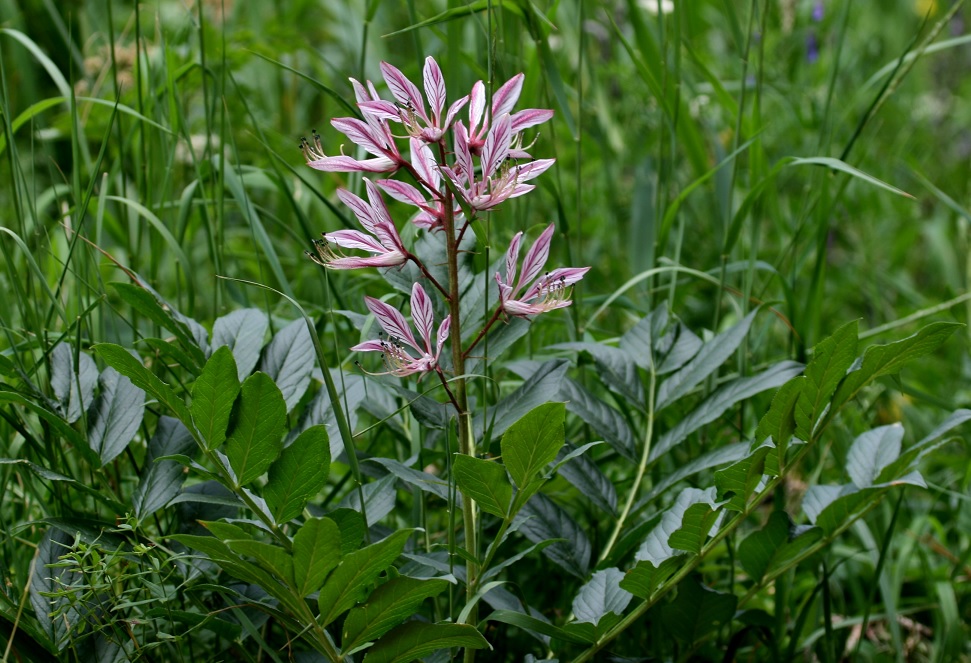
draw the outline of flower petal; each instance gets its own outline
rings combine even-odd
[[[432,192],[437,192],[440,185],[440,176],[437,162],[429,145],[416,138],[413,137],[409,140],[410,144],[412,159],[412,163],[422,180],[422,184]]]
[[[513,238],[507,251],[506,258],[506,263],[505,282],[511,286],[515,283],[521,240],[523,233],[521,230]]]
[[[522,89],[524,78],[524,73],[519,73],[513,77],[502,86],[493,94],[492,103],[492,118],[496,118],[510,113],[518,100]]]
[[[549,257],[549,249],[553,234],[555,229],[554,224],[550,224],[531,247],[524,258],[523,269],[522,274],[517,285],[517,291],[519,286],[531,283],[542,270]]]
[[[396,122],[401,122],[401,117],[397,107],[393,103],[383,100],[369,100],[367,101],[359,102],[358,106],[366,115],[370,115],[381,120],[388,120]]]
[[[446,89],[444,77],[438,64],[433,57],[428,56],[425,61],[423,72],[425,94],[429,104],[432,115],[433,123],[440,126],[441,114],[446,102]]]
[[[386,157],[388,152],[385,139],[379,135],[367,124],[354,118],[335,118],[330,122],[334,127],[346,135],[351,141],[360,146],[376,157]]]
[[[394,267],[402,264],[407,261],[407,257],[403,254],[397,251],[389,251],[374,256],[364,257],[344,257],[333,260],[326,263],[325,267],[332,269],[353,269],[375,267]]]
[[[362,352],[384,352],[385,350],[384,341],[375,339],[363,342],[350,348],[351,351]]]
[[[450,314],[442,321],[437,331],[436,348],[436,360],[441,353],[445,342],[448,338],[450,333],[451,318]]]
[[[378,220],[376,219],[371,206],[358,196],[343,188],[337,188],[337,194],[338,198],[353,211],[361,225],[373,235],[375,234],[375,226]]]
[[[431,341],[431,337],[434,321],[434,314],[431,300],[420,284],[416,282],[413,286],[411,302],[413,320],[419,335],[425,344],[425,350],[428,354],[432,354]]]
[[[376,184],[386,193],[394,199],[404,203],[419,207],[423,207],[427,202],[418,189],[407,183],[397,180],[383,179],[376,181]]]
[[[475,136],[479,127],[479,123],[482,121],[485,104],[485,90],[484,85],[481,80],[476,82],[473,86],[469,96],[469,134]]]
[[[363,160],[358,160],[343,155],[341,156],[327,156],[307,162],[308,166],[324,172],[356,172],[389,173],[398,170],[398,164],[386,157]]]
[[[481,161],[482,179],[488,179],[494,175],[508,154],[511,140],[510,119],[509,114],[503,114],[494,124],[490,130],[482,150]]]
[[[408,345],[417,351],[422,352],[416,342],[409,326],[400,312],[393,307],[377,299],[370,297],[365,297],[366,306],[374,315],[382,329],[391,337],[391,341],[398,340]]]
[[[526,109],[516,113],[511,116],[511,129],[514,134],[518,133],[525,129],[545,122],[552,118],[554,114],[554,110],[544,109]]]
[[[399,103],[409,108],[427,122],[428,121],[420,91],[401,71],[389,63],[381,62],[380,67],[385,80],[392,94]]]
[[[345,248],[364,250],[373,253],[386,253],[387,249],[383,246],[373,237],[359,231],[353,230],[340,230],[324,234],[323,236],[327,241],[338,245]]]
[[[448,129],[452,124],[456,115],[465,105],[468,101],[470,97],[466,96],[455,101],[449,108],[444,121],[442,124],[442,129]]]
[[[474,165],[468,141],[468,135],[462,122],[457,122],[454,126],[454,143],[456,164],[458,167],[457,175],[459,179],[456,183],[460,186],[471,184],[474,178]]]

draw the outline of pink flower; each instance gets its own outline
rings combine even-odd
[[[444,78],[440,67],[430,55],[425,61],[423,72],[425,95],[430,105],[430,113],[426,112],[424,100],[420,91],[403,73],[391,64],[384,62],[380,64],[381,71],[396,103],[375,99],[359,102],[359,107],[365,112],[385,120],[401,122],[410,136],[417,137],[426,142],[434,143],[440,140],[451,125],[457,112],[468,102],[468,95],[456,100],[443,115],[447,96]]]
[[[420,212],[411,220],[416,226],[432,231],[444,229],[444,198],[439,167],[428,145],[414,137],[410,139],[411,147],[411,160],[422,187],[430,197],[430,199],[417,188],[403,181],[387,179],[379,180],[375,183],[395,200],[417,207]],[[453,214],[457,220],[462,218],[461,206],[453,205]]]
[[[432,302],[420,284],[415,283],[412,290],[411,303],[413,322],[422,340],[423,347],[419,345],[403,315],[395,308],[377,299],[369,297],[365,298],[367,307],[374,315],[383,331],[389,338],[366,341],[351,348],[352,351],[366,352],[371,351],[381,352],[389,374],[400,377],[415,373],[424,373],[440,370],[438,362],[450,329],[450,315],[444,319],[437,330],[435,348],[432,348],[431,338],[434,321]],[[418,356],[413,356],[407,348],[413,349]]]
[[[515,158],[511,150],[511,117],[504,113],[490,129],[482,148],[480,159],[480,179],[476,180],[468,132],[460,121],[455,124],[455,152],[456,162],[453,168],[442,167],[442,171],[449,177],[471,208],[478,210],[488,210],[508,199],[520,196],[532,190],[535,186],[524,183],[543,173],[555,162],[551,159],[542,159],[520,164],[506,160]]]
[[[337,189],[338,196],[353,212],[367,233],[355,230],[341,230],[323,234],[323,240],[315,240],[314,245],[317,254],[307,253],[316,263],[331,269],[352,269],[366,267],[391,267],[406,263],[410,255],[404,246],[377,187],[370,180],[364,179],[369,201],[364,200],[344,189]],[[334,250],[331,245],[352,249],[364,250],[375,255],[368,257],[345,256]]]
[[[513,109],[520,96],[525,74],[519,73],[508,81],[493,94],[491,114],[484,118],[485,100],[485,87],[480,80],[473,87],[469,97],[469,114],[468,145],[472,154],[479,155],[483,148],[488,133],[490,120],[510,113],[510,127],[513,138],[517,145],[511,149],[510,156],[514,158],[529,158],[529,155],[518,147],[518,135],[525,129],[546,122],[553,116],[553,111],[546,109],[527,109],[514,113]]]
[[[497,271],[495,277],[499,287],[501,310],[509,315],[523,317],[569,306],[570,287],[581,279],[590,268],[559,268],[538,277],[549,257],[549,249],[555,226],[551,224],[544,231],[529,250],[524,260],[522,272],[516,281],[518,260],[522,231],[515,235],[506,254],[506,267],[504,280]],[[532,282],[523,295],[519,296],[519,291]]]

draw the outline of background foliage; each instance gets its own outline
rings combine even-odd
[[[94,638],[77,634],[60,656],[82,660],[104,642],[138,642],[146,659],[275,656],[285,638],[275,620],[247,608],[245,591],[184,589],[195,566],[167,535],[199,536],[198,520],[217,521],[222,494],[169,506],[148,485],[181,486],[184,468],[153,459],[188,453],[192,442],[173,433],[172,410],[151,402],[143,415],[96,428],[92,395],[124,394],[90,348],[111,342],[174,367],[163,377],[187,394],[209,355],[192,343],[222,338],[253,360],[236,375],[283,370],[283,356],[266,349],[300,314],[286,299],[242,281],[263,283],[298,301],[315,321],[327,363],[365,405],[349,410],[366,455],[405,462],[423,448],[425,464],[442,467],[446,453],[418,416],[391,417],[408,397],[362,379],[346,349],[361,338],[362,295],[394,291],[376,272],[325,273],[302,255],[311,238],[352,223],[333,190],[358,183],[306,169],[296,143],[315,126],[333,151],[340,138],[328,120],[349,114],[349,77],[379,81],[378,62],[391,61],[415,79],[428,53],[440,61],[453,96],[479,79],[501,83],[520,70],[527,74],[521,107],[554,107],[557,116],[541,130],[533,154],[558,158],[533,195],[507,203],[482,227],[479,262],[497,260],[514,233],[557,223],[561,264],[594,266],[567,312],[535,324],[479,396],[497,399],[515,391],[543,360],[571,360],[566,438],[575,447],[606,437],[576,405],[587,392],[618,410],[637,432],[644,419],[584,342],[612,347],[652,310],[668,310],[702,341],[740,326],[762,307],[720,372],[689,386],[686,401],[658,417],[659,430],[671,430],[718,386],[790,360],[806,363],[819,342],[859,319],[860,347],[899,340],[933,319],[967,322],[969,188],[969,12],[961,3],[764,1],[679,3],[666,13],[667,2],[208,2],[104,3],[33,0],[0,4],[3,137],[0,143],[2,413],[0,634],[19,631],[18,655],[42,657],[66,621],[99,625]],[[823,558],[800,565],[752,601],[775,619],[682,633],[672,651],[656,644],[696,593],[731,588],[742,536],[706,559],[696,584],[670,597],[626,656],[649,642],[659,656],[719,660],[738,633],[774,632],[780,652],[739,639],[737,647],[783,660],[788,646],[829,661],[855,649],[858,660],[967,660],[968,467],[964,441],[943,437],[944,445],[919,460],[927,489],[909,488],[853,524]],[[845,484],[852,444],[865,431],[904,421],[908,448],[969,401],[966,328],[902,372],[867,385],[774,495],[805,525],[805,485]],[[649,471],[650,486],[659,487],[679,467],[728,442],[751,440],[772,399],[768,391],[718,414]],[[525,557],[510,581],[553,622],[563,622],[595,567],[565,576],[550,546]],[[565,504],[598,553],[609,538],[618,498],[559,475],[543,491]],[[313,507],[360,506],[332,425],[329,439],[334,465]],[[426,503],[399,489],[382,533],[444,519],[441,495]],[[286,398],[287,430],[303,430],[305,410],[330,423],[318,369]],[[484,628],[496,661],[545,654],[544,642],[498,621]],[[597,450],[604,476],[626,496],[636,466]],[[61,613],[45,625],[30,603],[45,593],[61,594]],[[629,536],[644,538],[657,507],[637,513]],[[172,308],[156,310],[130,283],[149,285]],[[444,599],[423,609],[432,620],[457,612]],[[63,553],[61,576],[36,572]],[[371,487],[388,473],[362,462]],[[171,309],[200,322],[172,328]],[[671,482],[665,508],[687,484]],[[770,503],[748,525],[769,523]],[[209,490],[190,473],[186,490]],[[111,593],[115,610],[98,606]]]

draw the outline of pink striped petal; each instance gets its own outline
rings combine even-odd
[[[388,120],[400,123],[401,119],[397,106],[390,102],[383,100],[369,100],[367,101],[359,102],[358,106],[366,115],[370,115],[381,120]]]
[[[375,227],[377,220],[370,205],[360,198],[346,189],[338,188],[337,193],[338,198],[353,211],[362,226],[372,234],[375,234]]]
[[[347,156],[326,156],[321,158],[306,162],[309,167],[325,172],[356,172],[389,173],[398,170],[398,164],[386,157],[363,160],[357,160]]]
[[[409,184],[397,180],[383,179],[375,183],[386,193],[394,199],[404,203],[419,207],[424,206],[427,201],[416,188]]]
[[[388,251],[374,256],[362,257],[344,257],[329,261],[325,266],[331,269],[352,269],[376,267],[377,268],[398,266],[407,262],[407,256],[397,251]]]
[[[385,352],[384,342],[380,340],[370,340],[361,343],[350,348],[351,351],[362,352],[374,351],[379,352]]]
[[[450,334],[451,317],[450,315],[445,317],[445,318],[440,325],[437,332],[436,347],[436,360],[441,353],[444,345]]]
[[[471,152],[469,146],[468,135],[462,122],[457,122],[454,127],[454,147],[456,163],[459,169],[458,175],[461,179],[455,183],[463,187],[462,181],[470,184],[474,179],[474,165]]]
[[[360,146],[373,155],[379,157],[386,156],[386,144],[384,138],[375,132],[371,126],[359,120],[352,118],[336,118],[331,121],[331,124],[353,142]]]
[[[521,240],[523,233],[521,230],[513,238],[507,251],[506,258],[506,263],[505,282],[511,286],[515,283]]]
[[[370,206],[373,211],[373,217],[376,229],[381,224],[387,224],[394,227],[393,221],[391,216],[377,186],[369,179],[363,178]]]
[[[524,164],[515,166],[515,178],[517,182],[524,182],[532,179],[543,173],[555,163],[555,159],[540,159]]]
[[[481,158],[482,179],[492,178],[508,154],[511,139],[510,118],[509,114],[503,114],[495,123],[490,130],[483,147]]]
[[[466,96],[455,101],[449,108],[444,122],[441,126],[442,130],[447,130],[452,124],[456,115],[465,105],[470,97]]]
[[[529,284],[539,275],[548,259],[549,255],[549,249],[553,234],[555,229],[553,224],[550,224],[531,247],[524,258],[522,274],[518,282],[517,291],[521,285]]]
[[[399,103],[407,107],[418,115],[428,123],[421,94],[418,89],[400,70],[386,62],[381,62],[380,67],[385,80],[392,94]]]
[[[345,248],[364,250],[373,253],[387,253],[387,248],[383,246],[371,236],[356,230],[339,230],[323,234],[324,239],[332,243]]]
[[[355,93],[355,98],[358,103],[364,102],[370,100],[368,93],[364,86],[358,81],[352,77],[349,78]]]
[[[416,282],[413,286],[411,302],[413,320],[419,335],[425,344],[425,350],[428,354],[432,354],[431,341],[431,337],[434,321],[434,314],[431,300],[420,284]]]
[[[516,113],[511,116],[511,129],[514,134],[520,132],[525,129],[545,122],[552,118],[554,114],[554,110],[544,109],[526,109]]]
[[[382,329],[390,336],[392,341],[396,339],[408,345],[420,353],[421,351],[416,342],[409,326],[402,315],[398,310],[379,300],[371,297],[365,297],[366,306],[374,315]]]
[[[485,104],[485,90],[484,85],[481,80],[476,82],[473,86],[469,96],[469,134],[475,136],[479,127],[479,123],[482,121]]]
[[[492,100],[492,117],[493,119],[512,112],[512,110],[519,98],[522,89],[524,78],[524,73],[519,73],[508,81],[494,93]]]
[[[428,56],[425,61],[423,73],[425,94],[429,104],[434,125],[440,125],[441,114],[446,102],[446,89],[444,77],[438,64],[433,57]]]
[[[433,192],[437,192],[440,186],[440,178],[438,166],[431,149],[429,145],[416,138],[410,138],[410,144],[412,159],[412,163],[422,180],[422,184],[428,188]]]

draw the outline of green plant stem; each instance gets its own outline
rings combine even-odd
[[[649,374],[649,381],[647,423],[642,452],[634,481],[626,502],[618,518],[610,537],[599,558],[598,562],[602,562],[608,557],[621,534],[627,518],[635,501],[648,465],[653,438],[655,393],[656,389],[656,373],[653,364]]]

